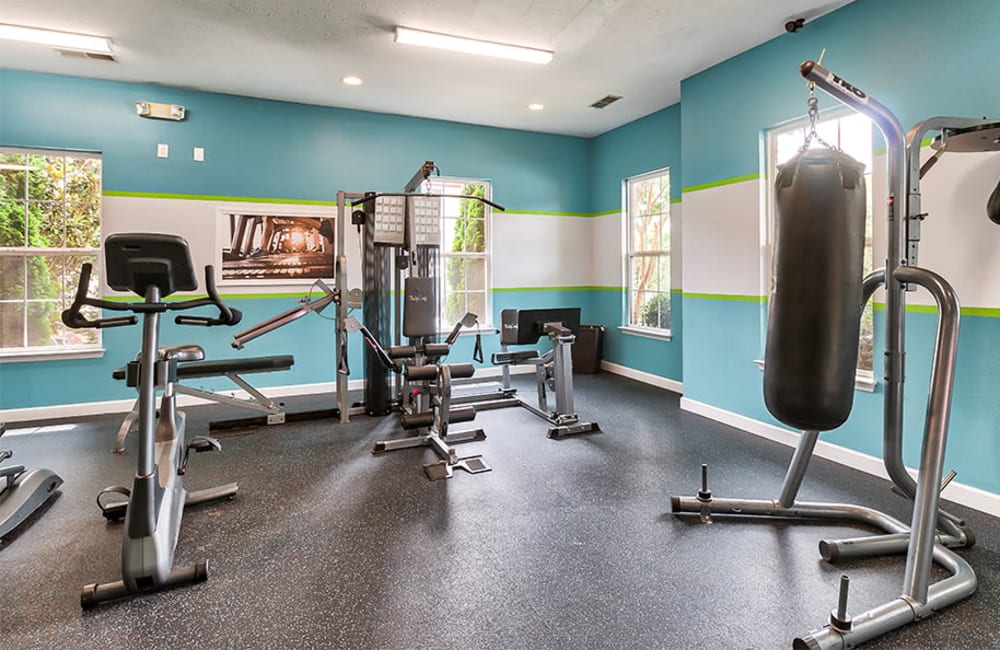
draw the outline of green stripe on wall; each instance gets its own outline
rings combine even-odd
[[[172,199],[231,202],[241,202],[279,204],[312,205],[337,206],[336,201],[307,200],[301,199],[251,197],[200,195],[163,193],[104,190],[102,195],[116,197]]]
[[[670,293],[682,293],[684,298],[708,300],[768,303],[768,296],[760,296],[725,294],[690,293],[674,289]],[[963,307],[959,310],[962,316],[989,318],[1000,318],[1000,308]],[[935,305],[910,304],[905,307],[906,313],[925,314],[935,314],[939,311]],[[884,312],[886,308],[885,303],[877,302],[873,304],[874,311]]]
[[[960,315],[968,317],[995,318],[1000,318],[1000,308],[964,307],[960,307]],[[933,314],[938,314],[938,309],[936,305],[921,305],[907,305],[905,309],[906,313]],[[876,310],[881,311],[885,310],[885,304],[876,304]]]
[[[170,199],[227,202],[304,205],[337,206],[336,201],[295,199],[284,198],[250,197],[182,194],[176,193],[137,192],[112,190],[104,190],[102,195],[112,197],[141,198]],[[533,215],[590,218],[621,213],[621,208],[599,212],[590,213],[582,212],[565,212],[511,209],[505,210],[502,214],[521,215]],[[681,197],[671,199],[671,203],[682,203]]]
[[[703,184],[695,185],[683,188],[682,193],[688,193],[726,185],[733,184],[760,179],[760,173],[756,172],[750,174],[724,179]]]
[[[745,295],[724,294],[696,293],[682,292],[683,297],[692,299],[707,300],[729,301],[746,302],[763,303],[767,302],[767,296]]]

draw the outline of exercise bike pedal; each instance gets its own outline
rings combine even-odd
[[[187,446],[188,449],[192,449],[198,453],[210,451],[221,451],[222,449],[221,443],[215,438],[208,436],[196,436],[190,440]]]
[[[185,449],[185,452],[180,465],[177,471],[179,475],[185,474],[190,452],[193,450],[197,453],[213,451],[222,451],[221,443],[216,439],[209,436],[196,436],[189,441]]]
[[[123,486],[110,486],[101,490],[97,496],[97,503],[101,510],[102,516],[111,521],[116,521],[124,518],[127,510],[128,502],[131,492],[129,489]],[[127,500],[111,503],[106,503],[101,499],[105,494],[121,494]]]

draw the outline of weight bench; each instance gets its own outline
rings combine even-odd
[[[509,380],[509,366],[533,365],[536,369],[537,406],[517,397],[513,400],[497,400],[493,406],[486,404],[486,408],[506,407],[511,401],[549,422],[548,437],[558,439],[568,436],[601,431],[597,422],[581,421],[574,408],[572,358],[571,349],[575,339],[575,332],[579,330],[580,308],[559,308],[553,309],[519,310],[509,309],[501,311],[501,343],[504,351],[492,355],[492,363],[503,368],[506,385]],[[552,342],[552,349],[542,354],[537,349],[510,351],[506,349],[508,345],[535,345],[544,336]],[[548,399],[549,388],[555,396],[554,408],[550,406]]]
[[[254,410],[266,414],[259,417],[210,423],[210,429],[228,428],[263,424],[270,425],[286,423],[286,414],[282,403],[271,400],[246,381],[241,375],[253,373],[288,371],[294,363],[294,357],[290,355],[277,356],[209,361],[191,361],[178,364],[176,382],[191,379],[214,377],[226,377],[250,395],[250,399],[242,399],[211,391],[189,387],[175,382],[174,389],[178,393],[226,405]],[[139,407],[138,399],[118,430],[113,452],[120,453],[125,450],[125,438],[136,423]],[[129,367],[116,369],[112,377],[117,380],[126,380],[128,386],[137,386],[137,378],[130,376]]]

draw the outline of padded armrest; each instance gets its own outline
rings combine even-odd
[[[540,355],[538,350],[521,350],[519,351],[514,351],[495,353],[492,356],[491,360],[494,365],[516,365],[521,362],[530,361],[534,361],[540,359]]]

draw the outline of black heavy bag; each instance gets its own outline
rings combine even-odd
[[[842,152],[824,148],[808,150],[780,167],[775,181],[776,217],[764,374],[764,396],[767,409],[780,421],[797,429],[825,431],[838,427],[848,418],[852,407],[857,362],[861,312],[863,259],[865,239],[866,194],[863,166]]]
[[[1000,226],[1000,183],[999,181],[988,200],[987,207],[987,214],[989,219]]]

